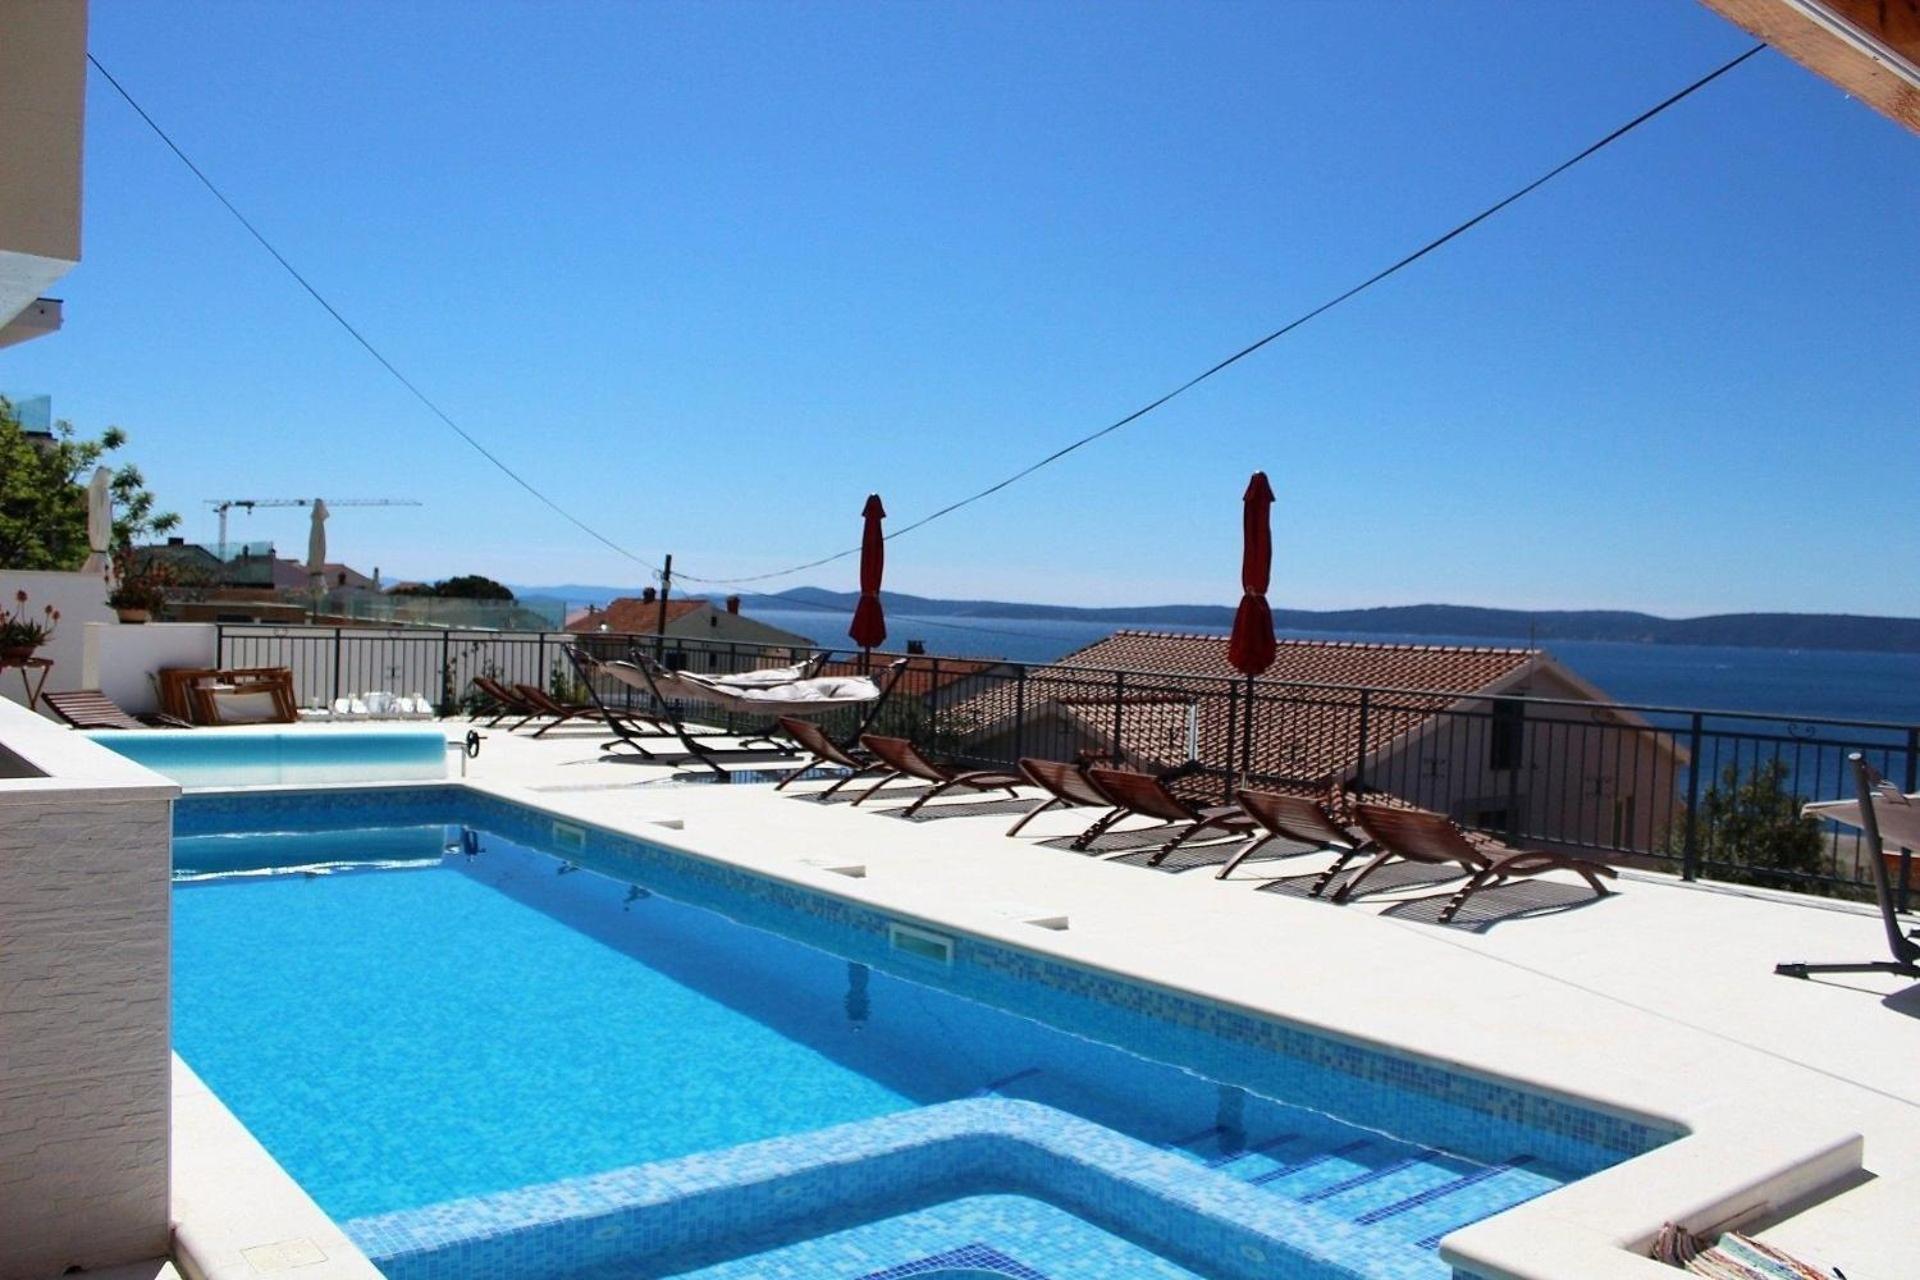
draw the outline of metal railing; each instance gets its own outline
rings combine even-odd
[[[1181,769],[1180,787],[1199,799],[1224,800],[1239,786],[1324,790],[1335,778],[1350,788],[1384,792],[1512,841],[1546,845],[1699,877],[1850,896],[1871,894],[1869,854],[1856,831],[1799,819],[1802,802],[1851,797],[1847,755],[1856,751],[1906,791],[1920,790],[1920,726],[1526,696],[1320,684],[913,655],[873,730],[912,738],[930,751],[979,765],[1010,765],[1024,755],[1065,760],[1093,751],[1151,770]],[[801,661],[808,651],[740,642],[608,634],[223,625],[217,631],[222,666],[288,666],[301,704],[315,707],[366,689],[425,694],[448,713],[475,709],[474,675],[538,685],[564,699],[583,694],[560,646],[578,642],[604,658],[636,646],[669,666],[719,674]],[[684,711],[729,733],[755,726],[704,704]],[[1913,870],[1905,853],[1894,870],[1905,910]],[[843,712],[825,726],[833,733],[852,732],[856,713]],[[848,672],[864,664],[859,654],[843,653],[828,668]],[[636,698],[626,685],[596,690],[608,700]],[[901,655],[874,654],[876,667]]]

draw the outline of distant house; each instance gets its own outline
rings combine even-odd
[[[810,638],[758,621],[740,612],[740,597],[729,596],[718,609],[705,598],[671,597],[666,601],[664,632],[661,623],[662,606],[654,588],[646,588],[640,597],[618,597],[603,607],[591,606],[568,616],[564,629],[575,634],[607,633],[648,636],[663,634],[671,639],[745,643],[811,649],[813,645]]]
[[[946,743],[969,757],[1006,760],[1022,754],[1068,759],[1082,750],[1116,752],[1134,766],[1155,770],[1195,764],[1208,772],[1297,789],[1323,790],[1332,779],[1382,789],[1473,826],[1555,844],[1652,848],[1676,815],[1676,780],[1686,760],[1669,738],[1632,713],[1599,707],[1607,696],[1542,650],[1295,640],[1280,642],[1274,663],[1254,687],[1249,721],[1248,682],[1227,664],[1225,637],[1121,630],[1048,666],[1029,668],[1024,681],[1002,680],[939,709],[936,722]],[[1524,697],[1561,700],[1550,704],[1518,701]]]
[[[324,589],[329,592],[347,591],[351,592],[376,591],[380,589],[376,580],[342,563],[324,562],[321,576]],[[306,561],[283,558],[275,558],[272,564],[273,586],[280,590],[308,590],[312,584],[312,578]]]

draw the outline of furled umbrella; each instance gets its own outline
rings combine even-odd
[[[112,533],[112,500],[111,489],[112,473],[109,468],[102,466],[96,469],[87,491],[87,527],[89,554],[83,566],[83,572],[103,575],[108,572]]]
[[[1238,606],[1228,646],[1228,659],[1233,668],[1248,676],[1241,748],[1242,774],[1251,773],[1256,699],[1254,680],[1270,666],[1277,651],[1270,609],[1265,594],[1269,586],[1272,554],[1270,516],[1274,495],[1264,471],[1254,472],[1243,496],[1243,523],[1242,598]]]
[[[884,568],[884,540],[881,523],[886,514],[878,494],[870,494],[863,509],[864,526],[860,557],[860,593],[848,634],[865,652],[884,644],[887,635],[883,609],[879,596]]]
[[[325,524],[329,514],[323,500],[315,499],[312,506],[307,561],[310,588],[316,593],[324,592],[325,588],[326,540]]]
[[[1235,669],[1252,678],[1269,668],[1277,651],[1271,612],[1265,595],[1270,583],[1272,552],[1269,514],[1275,497],[1265,472],[1254,472],[1243,497],[1243,524],[1242,597],[1237,610],[1228,647],[1228,660]]]

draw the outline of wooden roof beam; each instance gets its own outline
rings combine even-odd
[[[1894,121],[1920,134],[1920,0],[1703,0],[1710,8]]]

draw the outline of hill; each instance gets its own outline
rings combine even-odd
[[[1347,610],[1318,611],[1275,608],[1275,626],[1286,630],[1441,636],[1503,643],[1568,640],[1797,649],[1920,652],[1920,619],[1834,614],[1744,613],[1672,619],[1635,611],[1601,610],[1520,611],[1453,605],[1427,604]],[[883,603],[900,614],[936,618],[1093,620],[1162,627],[1231,625],[1234,609],[1220,605],[1173,605],[1093,608],[976,600],[946,600],[883,591]],[[800,586],[777,594],[799,606],[851,609],[856,594]]]

